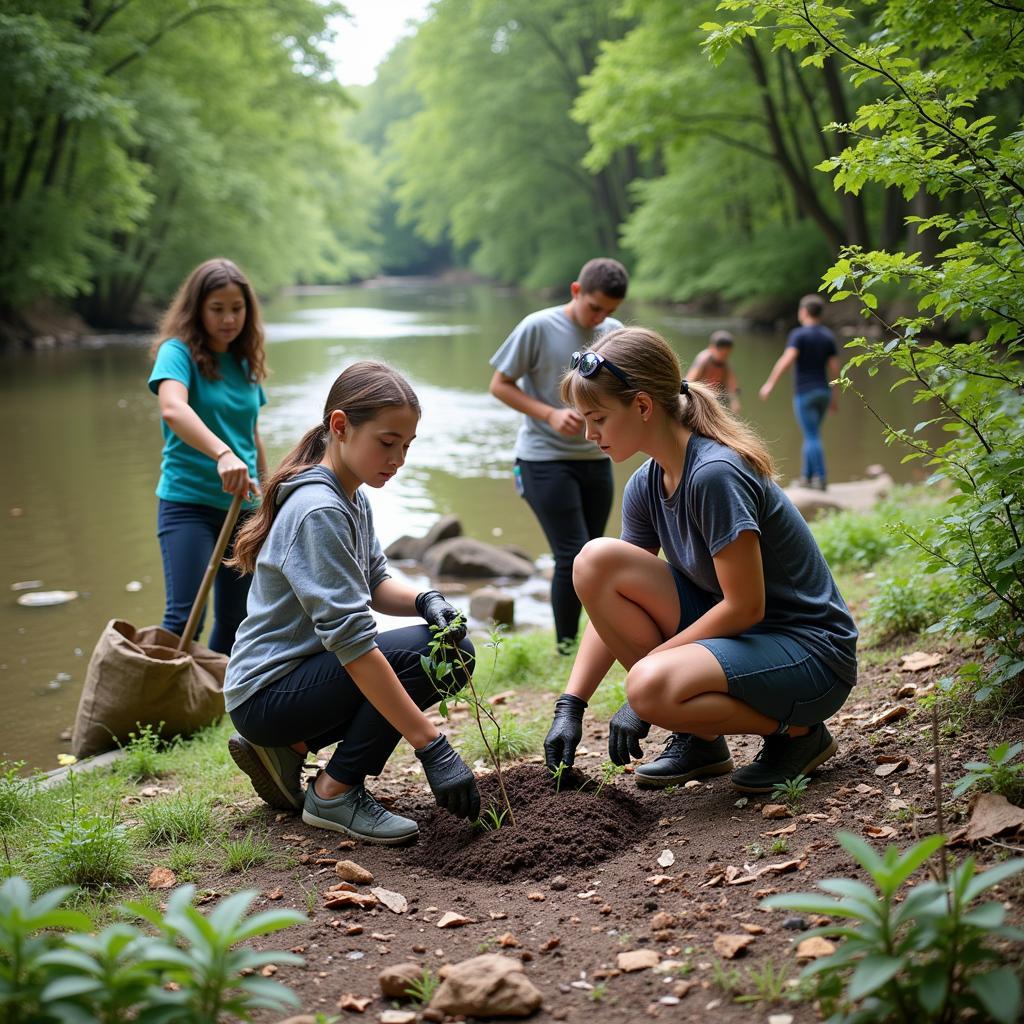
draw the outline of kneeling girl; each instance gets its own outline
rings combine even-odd
[[[727,735],[754,734],[765,738],[754,761],[731,774],[734,787],[745,792],[771,792],[775,785],[816,768],[838,749],[824,722],[844,704],[856,679],[856,627],[806,522],[774,481],[771,456],[755,433],[720,404],[711,388],[683,380],[677,358],[662,337],[648,330],[628,328],[606,334],[589,352],[576,353],[562,385],[564,399],[585,417],[587,436],[618,463],[642,451],[651,457],[628,481],[622,502],[622,539],[591,540],[576,558],[572,579],[590,619],[544,747],[547,765],[572,764],[587,703],[615,659],[627,669],[626,701],[609,723],[609,755],[617,765],[642,756],[640,743],[654,723],[674,733],[659,758],[636,769],[637,784],[659,788],[733,770]]]
[[[459,612],[434,590],[419,594],[389,577],[363,486],[382,488],[403,464],[421,415],[418,400],[406,380],[385,364],[362,361],[347,368],[333,383],[320,424],[309,430],[267,483],[263,503],[236,539],[233,565],[253,574],[247,616],[239,628],[225,679],[225,704],[238,733],[229,740],[230,754],[265,801],[278,809],[301,809],[304,822],[374,842],[392,844],[409,841],[419,831],[416,822],[387,811],[364,787],[365,776],[380,774],[402,735],[412,745],[439,805],[460,817],[477,818],[480,800],[472,772],[423,713],[441,696],[420,664],[432,636],[427,624],[379,632],[370,610],[397,616],[420,614],[430,626],[449,627]],[[338,743],[326,767],[302,793],[299,779],[307,753]],[[450,631],[471,666],[473,650],[463,627]]]

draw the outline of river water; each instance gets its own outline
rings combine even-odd
[[[106,620],[118,616],[139,625],[160,622],[163,601],[162,574],[155,525],[160,438],[157,402],[145,386],[150,358],[143,339],[98,339],[94,345],[74,350],[9,353],[0,358],[0,435],[3,439],[3,499],[0,505],[0,563],[3,569],[0,615],[0,758],[49,769],[69,746],[59,735],[72,724],[89,654]],[[410,282],[305,292],[267,304],[269,383],[260,425],[272,466],[319,418],[329,385],[344,366],[361,357],[387,360],[409,377],[425,412],[406,466],[391,484],[371,494],[379,536],[385,545],[402,533],[420,534],[442,513],[456,512],[471,537],[519,545],[536,557],[546,554],[544,536],[511,482],[511,454],[519,417],[488,395],[489,357],[514,324],[530,310],[548,304],[538,296],[481,285],[455,286]],[[799,435],[791,409],[789,381],[765,404],[755,394],[785,342],[782,335],[747,335],[735,330],[737,342],[733,360],[744,391],[744,411],[769,439],[787,478],[799,470]],[[898,476],[895,454],[884,446],[876,420],[851,396],[826,426],[825,438],[832,480],[852,479],[876,461]],[[668,336],[686,366],[721,320],[684,318],[662,308],[627,301],[619,318],[655,328]],[[539,577],[522,587],[516,615],[527,624],[550,624],[545,582]],[[40,581],[41,589],[78,591],[79,599],[55,607],[21,607],[13,584]],[[871,381],[880,412],[907,420],[882,374]],[[616,467],[618,492],[638,460]],[[618,530],[617,510],[607,530]]]

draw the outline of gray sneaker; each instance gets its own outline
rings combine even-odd
[[[312,782],[307,787],[301,820],[308,824],[343,833],[366,842],[387,845],[398,845],[411,841],[418,835],[418,825],[414,820],[397,815],[387,810],[361,784],[337,798],[326,799],[316,795],[315,786]]]
[[[229,753],[240,769],[249,777],[255,791],[268,805],[281,810],[298,810],[302,805],[301,770],[306,758],[306,754],[300,754],[289,747],[263,747],[252,743],[235,733],[228,740]]]

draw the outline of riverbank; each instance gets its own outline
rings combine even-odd
[[[973,704],[967,682],[942,689],[978,652],[919,632],[931,620],[913,558],[881,530],[894,511],[885,505],[868,513],[840,513],[813,524],[862,632],[860,677],[849,701],[830,723],[841,748],[802,792],[782,801],[736,794],[725,778],[660,792],[636,790],[629,772],[609,781],[603,796],[566,792],[558,820],[525,818],[514,828],[476,834],[436,811],[415,759],[404,743],[372,788],[376,795],[421,823],[421,840],[409,849],[374,848],[306,826],[295,815],[275,813],[255,797],[226,754],[227,722],[165,749],[144,732],[111,770],[72,774],[66,783],[40,793],[26,788],[9,770],[0,783],[0,816],[5,815],[3,872],[25,874],[38,889],[65,882],[74,868],[82,881],[102,881],[74,898],[101,920],[114,918],[116,904],[132,897],[159,906],[169,885],[192,882],[202,904],[215,905],[237,889],[257,889],[256,909],[293,906],[309,920],[257,945],[292,950],[306,959],[305,967],[279,967],[273,976],[298,992],[305,1012],[333,1014],[347,995],[386,1010],[376,981],[380,969],[405,961],[431,972],[486,951],[516,957],[545,999],[536,1020],[616,1022],[672,1013],[673,999],[694,1014],[713,1012],[728,1024],[783,1010],[797,1024],[817,1019],[806,989],[790,986],[803,962],[791,946],[813,922],[804,917],[796,928],[760,905],[765,895],[808,891],[821,877],[860,876],[835,838],[839,828],[855,832],[876,846],[906,845],[937,830],[934,765],[946,784],[942,809],[948,832],[970,820],[969,798],[950,799],[948,786],[999,742],[1024,732],[1019,708]],[[486,658],[477,673],[517,748],[515,779],[535,772],[554,697],[563,687],[568,662],[552,653],[551,634],[542,631],[505,638],[491,670]],[[586,777],[600,778],[609,718],[622,700],[622,671],[613,671],[590,706],[577,766]],[[355,861],[408,906],[399,914],[377,905],[328,908],[338,860]],[[610,799],[619,810],[605,831],[588,824],[585,837],[573,835],[574,802]],[[486,755],[465,708],[438,722],[469,759]],[[998,863],[1022,841],[995,832],[970,847],[984,865]],[[995,894],[1018,923],[1024,913],[1024,888],[1010,880]],[[902,492],[893,499],[905,518],[930,514],[922,492]],[[892,600],[893,587],[914,578],[918,609]],[[735,763],[745,764],[758,748],[753,737],[731,740]],[[640,950],[653,969],[625,970],[619,954]],[[667,736],[656,729],[643,745],[650,758]],[[456,927],[437,926],[448,911],[466,919]],[[937,748],[932,741],[932,706],[941,725]],[[528,783],[517,781],[512,800],[527,799]],[[67,838],[88,827],[90,845]]]

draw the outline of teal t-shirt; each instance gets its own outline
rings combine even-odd
[[[247,363],[240,364],[230,353],[214,353],[221,379],[209,380],[201,374],[186,344],[175,338],[161,344],[147,385],[155,395],[162,380],[180,381],[188,390],[188,402],[206,426],[231,447],[232,451],[247,464],[251,477],[257,479],[255,431],[259,408],[267,402],[262,386],[249,380]],[[161,420],[164,442],[157,496],[168,501],[202,504],[227,510],[233,497],[223,491],[214,459],[185,443]],[[255,507],[256,502],[250,501],[242,507]]]

